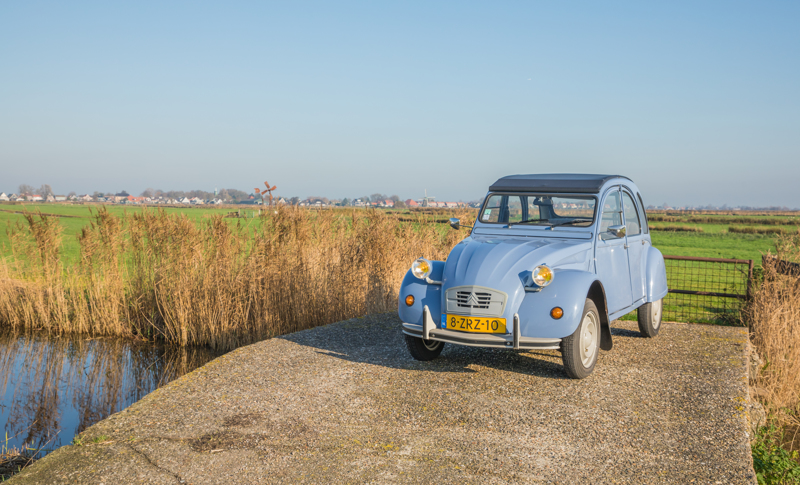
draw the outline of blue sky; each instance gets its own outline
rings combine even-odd
[[[442,201],[482,197],[491,182],[506,174],[548,172],[621,173],[638,182],[647,203],[800,206],[800,3],[796,2],[183,2],[1,2],[0,7],[0,190],[15,190],[19,184],[50,184],[57,192],[126,191],[137,193],[148,187],[181,190],[231,187],[250,191],[266,179],[279,186],[279,195],[349,197],[379,192],[420,198],[424,189]]]

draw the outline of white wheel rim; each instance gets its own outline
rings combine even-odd
[[[423,344],[427,349],[432,351],[437,349],[438,345],[439,346],[440,342],[433,340],[424,340],[423,338]]]
[[[579,344],[580,348],[580,354],[583,365],[587,368],[591,365],[596,355],[599,341],[599,328],[598,319],[594,312],[589,311],[585,316],[581,324],[580,340]]]
[[[660,326],[662,315],[662,300],[657,300],[659,301],[651,303],[651,320],[653,328],[656,329]]]

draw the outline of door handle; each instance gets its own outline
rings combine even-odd
[[[643,239],[641,242],[642,245],[645,245],[646,243],[645,239],[644,241]]]
[[[628,244],[624,244],[624,249],[628,249],[629,247],[629,245]]]

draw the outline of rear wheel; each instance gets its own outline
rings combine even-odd
[[[562,358],[566,372],[572,379],[583,379],[592,373],[598,358],[601,333],[600,315],[595,304],[591,299],[586,299],[580,324],[573,334],[563,339],[561,344]]]
[[[645,336],[651,338],[655,337],[658,333],[660,328],[662,317],[662,311],[663,299],[657,301],[647,303],[639,307],[637,311],[639,330]]]
[[[421,338],[404,335],[407,347],[412,357],[417,360],[424,361],[432,360],[440,355],[444,347],[444,342],[432,340],[425,340]]]

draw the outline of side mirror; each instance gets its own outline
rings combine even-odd
[[[624,225],[613,225],[615,226],[610,226],[608,229],[608,233],[609,233],[616,238],[622,238],[626,236],[626,226]]]
[[[457,218],[450,218],[449,221],[449,223],[452,228],[457,230],[460,229],[461,225],[460,224],[460,220]]]

